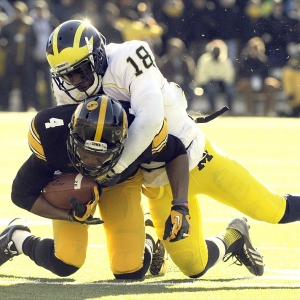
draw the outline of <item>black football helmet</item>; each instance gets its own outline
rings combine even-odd
[[[125,141],[127,137],[128,125],[127,120],[127,116],[125,111],[119,102],[105,95],[97,95],[87,99],[84,103],[79,104],[74,113],[71,121],[69,125],[70,129],[70,133],[67,142],[67,149],[70,160],[73,165],[82,175],[96,179],[105,177],[110,170],[115,166],[119,159],[123,150]],[[102,165],[92,167],[83,163],[78,152],[79,148],[88,153],[106,157]]]
[[[84,93],[84,98],[96,94],[100,89],[103,77],[108,66],[106,53],[105,50],[106,41],[104,36],[93,26],[89,22],[78,20],[70,20],[59,25],[51,34],[47,42],[46,51],[47,60],[51,67],[51,71],[52,77],[59,89],[67,93],[73,100],[78,101],[68,93],[76,88],[79,92]],[[68,74],[75,72],[79,72],[83,80],[75,86],[69,81]],[[87,68],[83,69],[84,64],[89,66],[87,73]],[[86,82],[89,81],[88,88]]]

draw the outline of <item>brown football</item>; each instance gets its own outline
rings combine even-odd
[[[93,195],[93,187],[97,185],[95,181],[91,178],[85,177],[79,173],[62,173],[54,176],[50,182],[46,186],[42,191],[44,198],[53,205],[60,208],[67,209],[72,209],[69,199],[71,197],[75,197],[80,204],[85,204],[92,199]]]

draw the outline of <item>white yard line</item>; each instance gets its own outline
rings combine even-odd
[[[63,281],[48,281],[38,280],[34,281],[16,280],[0,280],[0,285],[20,284],[45,285],[81,285],[106,286],[104,285],[113,286],[128,286],[132,285],[137,286],[180,286],[189,287],[189,286],[194,288],[198,287],[205,288],[213,288],[224,287],[241,288],[241,283],[219,282],[204,282],[200,280],[199,281],[178,283],[171,280],[162,282],[127,282],[129,283],[121,282],[108,281],[98,282],[85,282]],[[260,288],[266,287],[279,288],[300,288],[300,283],[291,284],[287,284],[281,283],[280,284],[274,283],[255,283],[250,283],[248,284],[243,282],[242,289],[255,287]],[[280,278],[275,277],[273,278],[267,278],[263,276],[264,280],[269,279],[279,280]]]

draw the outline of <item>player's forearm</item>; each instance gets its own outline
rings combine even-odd
[[[46,201],[42,195],[40,195],[35,202],[30,211],[32,213],[45,218],[51,219],[64,220],[68,220],[68,215],[69,211],[54,206],[47,201]]]
[[[136,117],[134,121],[129,128],[128,133],[128,139],[126,140],[124,149],[121,157],[114,169],[119,173],[123,171],[132,163],[136,160],[139,156],[151,143],[156,134],[158,133],[162,126],[163,122],[163,116],[161,119],[153,121],[153,117],[151,121],[148,118],[150,114],[146,118],[143,114],[142,117]]]
[[[174,201],[175,200],[187,200],[188,196],[189,173],[188,160],[188,158],[186,154],[177,157],[173,160],[166,164],[166,169],[170,184],[172,191]]]

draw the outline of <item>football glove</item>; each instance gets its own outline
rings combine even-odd
[[[164,233],[163,240],[165,240],[169,239],[170,242],[175,242],[179,240],[183,239],[189,236],[191,231],[191,227],[190,220],[189,211],[188,207],[181,205],[175,205],[171,207],[171,210],[170,215],[168,218],[165,223],[165,229]]]
[[[77,222],[82,224],[91,225],[95,225],[105,223],[99,218],[94,218],[93,215],[95,212],[97,205],[98,202],[100,198],[99,194],[98,187],[95,186],[93,189],[93,195],[94,193],[93,199],[89,201],[86,205],[83,205],[78,202],[76,198],[72,197],[69,200],[73,208],[69,212],[68,216],[68,220],[72,222]]]
[[[98,185],[103,187],[112,186],[116,184],[120,181],[121,175],[116,173],[112,170],[111,170],[105,175],[99,176],[99,177],[95,179]]]

